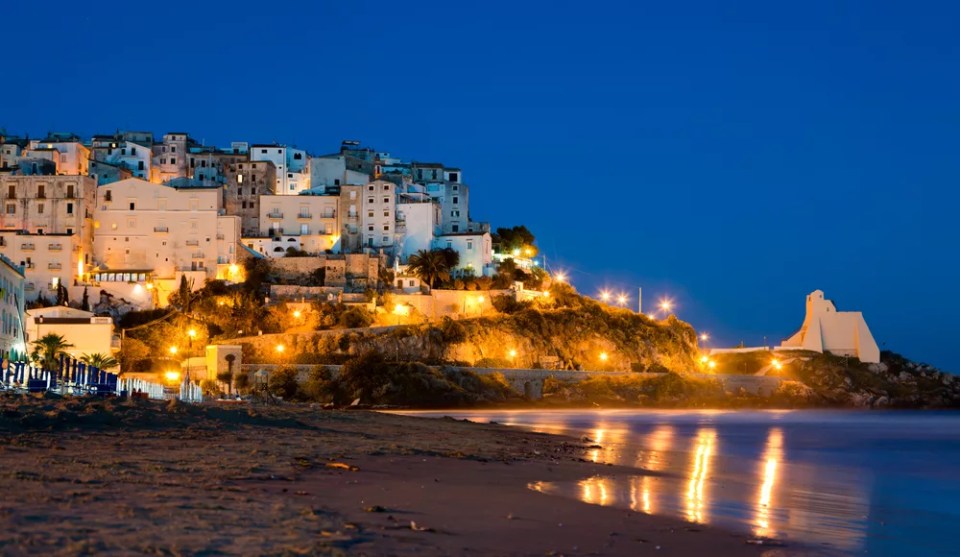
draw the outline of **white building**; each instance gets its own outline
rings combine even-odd
[[[114,339],[113,320],[109,317],[97,317],[91,312],[64,306],[53,306],[44,308],[37,308],[26,311],[26,338],[28,350],[32,350],[31,343],[48,334],[57,334],[63,336],[66,342],[73,345],[65,350],[72,358],[79,358],[85,354],[96,354],[113,355],[115,348],[119,349],[119,341]]]
[[[346,155],[338,154],[310,158],[310,183],[312,188],[334,188],[344,185],[366,185],[370,180],[370,175],[359,171],[348,169]]]
[[[340,223],[338,218],[339,196],[303,195],[261,195],[259,202],[259,219],[261,236],[277,237],[284,236],[294,236],[298,238],[298,248],[314,255],[339,248]]]
[[[0,251],[25,270],[25,296],[29,302],[42,295],[48,300],[54,298],[59,284],[69,286],[73,281],[88,272],[92,263],[93,233],[93,208],[95,203],[96,183],[92,178],[85,176],[0,176]]]
[[[471,231],[469,224],[469,189],[467,185],[451,182],[428,182],[426,186],[426,192],[441,204],[441,229],[444,234],[453,234]]]
[[[90,149],[81,143],[78,137],[60,137],[55,136],[40,140],[32,140],[28,149],[22,156],[51,160],[57,165],[57,174],[64,175],[88,175],[88,166],[91,153]]]
[[[177,178],[188,177],[187,164],[188,149],[193,142],[185,132],[169,132],[163,136],[163,142],[153,146],[153,163],[156,169],[157,182],[162,183]]]
[[[136,143],[128,140],[117,140],[113,138],[95,138],[93,145],[93,156],[96,160],[101,161],[130,170],[134,176],[146,180],[154,179],[152,173],[153,165],[152,145]]]
[[[863,363],[880,363],[880,351],[865,321],[861,312],[838,312],[831,300],[825,299],[823,291],[816,290],[806,297],[806,315],[800,330],[780,345],[779,350],[808,350],[822,353],[827,352],[837,355],[857,357]]]
[[[222,202],[221,191],[216,188],[177,188],[133,178],[100,187],[98,191],[94,256],[102,274],[111,273],[120,275],[149,272],[159,279],[177,279],[181,274],[192,273],[190,277],[211,279],[225,276],[236,267],[240,235],[240,217],[221,215]]]
[[[25,278],[23,268],[0,253],[0,359],[8,358],[11,351],[22,355],[25,351],[25,341],[24,330],[25,326],[24,301],[24,286]]]
[[[491,236],[488,232],[474,233],[447,234],[437,237],[434,242],[434,249],[453,249],[459,253],[460,259],[458,267],[454,269],[455,273],[471,273],[477,276],[492,274],[493,270],[490,264],[492,260],[492,245]]]
[[[271,144],[269,145],[252,145],[249,149],[250,162],[268,161],[273,163],[276,169],[276,183],[274,193],[278,195],[297,195],[301,192],[311,188],[311,177],[308,156],[305,151],[282,145]]]
[[[439,204],[426,196],[421,197],[402,194],[399,198],[397,204],[397,223],[398,241],[397,254],[401,263],[406,263],[410,255],[422,250],[432,250],[435,238],[440,234],[441,210]]]
[[[8,169],[17,166],[23,149],[19,143],[14,141],[8,141],[0,145],[0,169]]]
[[[391,182],[376,180],[360,188],[362,205],[360,213],[362,241],[362,248],[393,248],[396,242],[396,186]]]

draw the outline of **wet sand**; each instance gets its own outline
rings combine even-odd
[[[3,555],[155,554],[160,555],[708,555],[785,555],[784,549],[750,545],[744,536],[663,517],[592,505],[531,491],[527,485],[537,481],[573,481],[596,474],[637,474],[636,469],[605,466],[583,461],[587,441],[448,419],[427,419],[360,411],[340,412],[305,406],[192,406],[143,402],[61,400],[4,396],[0,400],[0,549]]]

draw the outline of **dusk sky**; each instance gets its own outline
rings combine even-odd
[[[843,310],[862,310],[880,347],[960,373],[956,346],[960,275],[955,214],[960,204],[960,5],[948,2],[715,2],[514,2],[455,2],[8,2],[1,8],[7,57],[0,88],[0,127],[15,135],[67,130],[84,136],[124,129],[186,132],[208,144],[228,146],[230,141],[283,142],[320,154],[336,151],[342,139],[352,139],[402,158],[460,166],[471,189],[471,217],[500,227],[523,223],[535,233],[552,269],[566,269],[579,290],[593,296],[603,287],[629,293],[633,307],[641,285],[647,307],[663,294],[675,299],[678,316],[712,335],[711,345],[778,343],[800,327],[806,294],[819,287]]]

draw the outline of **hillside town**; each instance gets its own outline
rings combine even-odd
[[[184,284],[197,291],[210,281],[242,282],[250,260],[268,260],[290,276],[310,278],[274,286],[266,302],[320,297],[341,302],[364,301],[370,291],[414,295],[429,290],[436,278],[456,279],[461,290],[476,289],[474,281],[495,275],[499,264],[509,258],[517,268],[531,270],[539,265],[534,246],[518,244],[505,255],[494,254],[490,225],[470,218],[470,189],[460,168],[440,163],[403,160],[353,141],[343,141],[335,153],[316,155],[288,144],[233,142],[227,148],[204,145],[184,132],[169,132],[158,138],[148,131],[121,131],[86,138],[70,133],[49,133],[40,140],[0,133],[0,262],[3,309],[0,348],[4,354],[29,350],[34,322],[90,325],[96,346],[73,348],[76,353],[118,350],[119,337],[108,341],[114,320],[127,312],[163,308]],[[435,258],[438,253],[446,256],[441,275],[409,271],[410,260]],[[446,303],[460,312],[482,312],[483,296]]]

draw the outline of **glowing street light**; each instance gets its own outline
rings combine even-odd
[[[600,293],[600,299],[604,302],[609,302],[611,298],[611,293],[607,290],[602,290]]]
[[[510,349],[508,353],[508,357],[512,360],[516,358],[518,353],[516,349]]]
[[[562,283],[566,282],[567,278],[566,274],[564,272],[560,271],[556,273],[555,272],[554,278],[558,283]]]
[[[783,364],[779,359],[775,358],[771,361],[772,366],[775,370],[779,371],[783,369]]]
[[[195,329],[192,328],[187,331],[188,336],[192,339],[196,337],[197,335],[197,333]]]
[[[599,357],[600,361],[605,362],[607,361],[609,356],[608,355],[606,352],[601,352],[599,355]]]
[[[700,340],[705,342],[709,340],[710,339],[710,335],[708,333],[704,332],[700,334]]]
[[[512,252],[512,255],[515,256],[519,256],[521,251],[519,248],[515,248]]]
[[[668,316],[673,307],[673,301],[667,298],[660,299],[659,308]]]
[[[173,370],[169,370],[164,373],[164,378],[170,383],[175,383],[179,381],[180,377],[180,372]]]
[[[298,319],[302,316],[302,312],[298,309],[296,310],[294,310],[293,315],[294,318]]]
[[[178,351],[178,347],[176,346],[170,346],[169,349],[169,353],[174,356],[176,355]]]
[[[485,297],[482,295],[481,294],[478,298],[478,302],[479,304],[483,304],[485,301]]]
[[[705,365],[708,364],[709,360],[709,357],[705,355],[700,357],[700,363]]]
[[[283,344],[279,344],[275,346],[275,350],[278,354],[282,354],[285,350],[285,346]]]
[[[715,370],[717,365],[715,361],[713,360],[709,360],[708,365],[708,366],[711,371]]]
[[[618,295],[617,300],[618,305],[623,306],[625,306],[627,302],[628,298],[625,294],[622,293]]]

